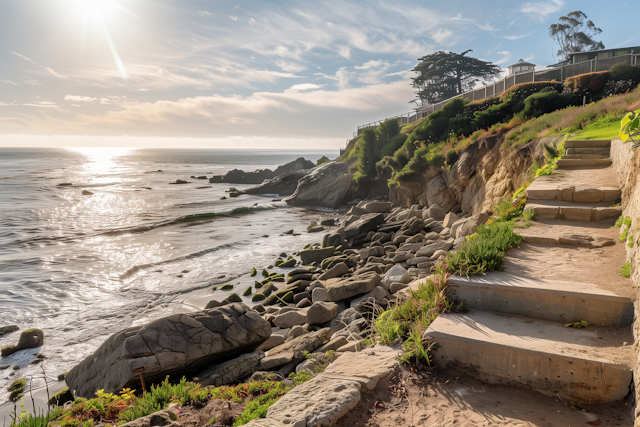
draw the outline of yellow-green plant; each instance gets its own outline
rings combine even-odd
[[[634,137],[640,136],[640,110],[636,110],[636,111],[628,113],[621,121],[621,127],[619,135],[623,142],[627,142],[629,139],[634,143],[634,147],[640,144],[640,141],[634,140]]]

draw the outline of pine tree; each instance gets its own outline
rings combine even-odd
[[[466,55],[473,50],[468,50],[459,54],[452,52],[439,51],[418,59],[420,63],[412,70],[419,75],[412,79],[412,86],[417,89],[418,98],[423,105],[436,103],[456,96],[473,89],[476,83],[483,81],[487,81],[501,73],[501,67]]]

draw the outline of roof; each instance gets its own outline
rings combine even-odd
[[[520,59],[519,61],[514,64],[509,66],[509,68],[515,66],[526,65],[530,65],[534,66],[537,65],[532,63],[522,60],[524,59]]]
[[[637,52],[635,53],[640,53],[640,47],[638,46],[631,46],[627,47],[620,47],[605,49],[596,50],[584,51],[572,52],[568,54],[571,55],[582,54],[587,53],[594,53],[612,51],[626,50],[630,50],[632,49]]]

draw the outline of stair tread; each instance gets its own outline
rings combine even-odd
[[[460,339],[478,342],[491,346],[500,346],[535,352],[557,357],[578,359],[596,363],[628,367],[633,367],[633,351],[630,345],[626,345],[622,343],[633,344],[633,336],[630,327],[610,328],[591,326],[584,329],[569,328],[559,323],[545,320],[540,320],[505,314],[495,313],[479,310],[473,310],[468,313],[448,313],[440,314],[424,334],[433,337],[436,342],[441,335],[454,336]]]
[[[620,189],[616,171],[611,167],[602,167],[604,168],[586,169],[555,170],[551,175],[541,176],[535,179],[527,189],[532,190],[545,188],[555,188],[560,189],[573,187],[577,190],[582,189],[594,188],[605,189]]]
[[[583,167],[587,167],[608,166],[612,164],[610,157],[606,159],[561,159],[556,162],[558,169],[563,169]]]
[[[528,207],[554,207],[577,208],[587,209],[602,208],[609,208],[623,210],[619,207],[611,207],[611,202],[585,202],[581,203],[564,201],[552,200],[532,200],[525,205]]]
[[[489,285],[509,287],[527,288],[529,289],[557,293],[571,293],[596,295],[605,298],[611,298],[620,299],[626,301],[631,301],[629,298],[617,295],[613,292],[603,289],[598,284],[592,283],[584,283],[554,280],[535,279],[504,272],[490,272],[480,276],[450,276],[449,283],[456,285]]]
[[[582,148],[603,147],[611,147],[611,140],[567,140],[564,145],[565,149],[570,148]]]

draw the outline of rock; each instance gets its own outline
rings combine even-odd
[[[296,172],[303,171],[307,172],[316,165],[312,162],[301,157],[291,162],[280,166],[273,171],[269,169],[258,170],[254,172],[246,172],[241,170],[235,169],[223,176],[219,175],[209,179],[209,183],[223,183],[246,184],[260,184],[265,182],[265,180],[272,180],[277,177]],[[264,191],[263,193],[257,192],[251,194],[262,194],[271,193],[277,191]],[[295,190],[295,185],[293,189]]]
[[[300,325],[295,325],[297,326],[292,327],[288,334],[287,335],[286,340],[292,340],[298,337],[307,333],[308,333],[308,330],[304,327]]]
[[[330,321],[337,316],[338,312],[338,307],[336,303],[332,302],[316,302],[308,309],[307,316],[307,323],[312,324],[323,324]]]
[[[450,228],[455,222],[459,220],[458,216],[454,213],[453,212],[449,212],[445,217],[443,221],[443,227],[448,228]]]
[[[386,377],[392,373],[398,365],[396,359],[397,351],[390,347],[384,346],[378,346],[366,349],[361,352],[353,354],[345,354],[328,366],[323,375],[330,378],[335,378],[346,379],[356,381],[363,387],[369,390],[373,390],[381,379]]]
[[[330,328],[324,328],[317,331],[306,334],[298,337],[277,347],[273,348],[269,351],[269,356],[291,351],[294,353],[294,360],[304,360],[304,351],[311,353],[330,340],[333,334],[333,330]]]
[[[8,326],[0,327],[0,336],[14,332],[18,331],[19,329],[20,328],[16,325],[10,325]]]
[[[335,247],[331,246],[326,248],[313,249],[309,249],[301,251],[300,255],[302,262],[302,264],[306,265],[311,264],[315,262],[320,262],[326,258],[332,256],[335,251]]]
[[[392,207],[392,203],[388,202],[384,202],[372,201],[374,202],[369,202],[364,205],[364,208],[367,212],[372,213],[387,213],[391,212]]]
[[[304,206],[319,206],[331,208],[337,208],[345,204],[353,195],[357,185],[353,180],[346,163],[332,161],[316,167],[308,174],[300,179],[297,187],[293,195],[284,199],[289,205]]]
[[[393,294],[394,294],[401,290],[409,287],[409,285],[404,283],[395,282],[390,285],[390,293]]]
[[[335,219],[333,218],[324,218],[320,221],[320,225],[323,226],[334,226],[335,224]]]
[[[296,305],[296,308],[305,308],[311,306],[312,304],[311,300],[308,298],[303,298],[303,299],[299,301]]]
[[[287,352],[282,352],[274,355],[270,355],[265,357],[261,360],[261,369],[267,371],[272,369],[278,367],[285,365],[289,363],[293,360],[294,354],[292,350]]]
[[[150,427],[167,426],[171,424],[178,419],[178,415],[170,409],[163,409],[165,410],[158,411],[146,416],[142,417],[121,425],[123,427]]]
[[[336,332],[340,331],[356,320],[362,318],[362,315],[353,308],[348,308],[339,314],[330,322],[329,326]]]
[[[432,205],[432,207],[431,205],[427,211],[428,213],[428,217],[438,221],[443,221],[446,216],[446,211],[440,206],[436,204]]]
[[[328,342],[316,350],[316,352],[324,355],[328,351],[332,350],[333,351],[337,351],[337,349],[343,346],[348,344],[348,339],[344,336],[335,336]]]
[[[284,381],[284,377],[281,375],[275,372],[261,371],[257,371],[252,374],[250,378],[246,381],[247,383],[251,382],[266,381]]]
[[[370,257],[372,256],[377,257],[383,256],[385,255],[385,251],[383,247],[381,246],[372,246],[374,247],[364,248],[360,251],[360,256],[362,260],[366,260]]]
[[[338,277],[342,277],[350,271],[348,266],[344,262],[340,262],[322,274],[318,279],[323,281],[326,280]]]
[[[406,252],[404,253],[398,253],[392,258],[392,262],[396,264],[404,262],[413,258],[415,256],[410,252]]]
[[[329,360],[325,357],[323,353],[315,352],[312,358],[306,360],[295,367],[295,372],[300,372],[305,370],[313,374],[316,374],[316,369],[325,367],[329,364]]]
[[[17,345],[11,345],[4,347],[0,350],[0,356],[5,357],[10,355],[16,352],[25,349],[41,347],[44,343],[44,334],[41,329],[32,328],[34,329],[29,329],[22,332]]]
[[[318,287],[312,290],[312,301],[313,303],[325,301],[330,301],[329,296],[327,290],[323,287]]]
[[[364,209],[357,206],[353,206],[347,211],[346,215],[349,216],[354,216],[358,217],[363,215],[369,213],[368,211]]]
[[[186,184],[189,182],[184,180],[179,179],[178,178],[175,182],[175,184]]]
[[[258,350],[267,351],[284,343],[286,338],[282,335],[280,334],[274,333],[262,344],[256,349]]]
[[[88,190],[83,190],[82,193],[82,195],[94,195],[94,193]]]
[[[425,226],[424,222],[421,218],[413,217],[406,221],[399,230],[396,235],[401,235],[412,236],[420,232]]]
[[[328,426],[335,424],[338,419],[345,415],[352,409],[356,407],[360,400],[360,383],[356,381],[331,378],[321,375],[296,387],[281,398],[269,408],[266,419],[282,423],[292,427],[305,427]]]
[[[309,299],[310,301],[311,296],[309,292],[302,292],[300,293],[295,295],[293,303],[296,304],[303,300],[304,299]]]
[[[103,389],[108,393],[115,393],[124,388],[140,388],[139,375],[133,370],[145,366],[144,379],[149,382],[160,381],[170,374],[182,375],[194,372],[243,352],[252,351],[269,338],[271,334],[271,328],[268,322],[244,304],[234,303],[223,307],[186,314],[176,314],[158,319],[146,325],[127,328],[111,336],[93,353],[70,371],[66,379],[69,388],[74,391],[76,396],[92,398],[98,389]]]
[[[413,236],[404,241],[405,244],[410,244],[419,243],[423,241],[424,241],[424,236],[421,234],[417,234]]]
[[[401,266],[396,264],[389,270],[386,273],[381,281],[381,282],[385,289],[389,290],[391,284],[395,282],[404,283],[408,283],[412,280],[410,276],[405,268]]]
[[[241,193],[246,194],[277,194],[280,196],[288,196],[294,193],[300,179],[310,173],[310,170],[305,169],[294,172],[289,172],[278,175],[270,179],[268,179],[258,185],[245,190],[242,190]]]
[[[358,341],[352,341],[337,349],[336,352],[340,353],[355,352],[359,352],[363,350],[363,348],[362,344]]]
[[[326,229],[322,226],[317,226],[311,226],[307,228],[307,232],[310,233],[315,233],[324,231]]]
[[[357,235],[361,234],[365,234],[371,231],[377,231],[378,226],[384,223],[384,215],[382,214],[371,213],[362,216],[361,218],[348,225],[344,230],[345,238],[348,239]]]
[[[372,291],[375,286],[379,283],[381,279],[378,273],[372,272],[362,273],[351,277],[340,280],[327,286],[327,293],[330,301],[337,302],[354,296]]]
[[[470,217],[462,224],[457,228],[455,238],[468,236],[476,232],[479,225],[486,224],[489,218],[488,214],[484,212],[481,212]]]
[[[261,360],[265,357],[265,353],[259,350],[250,353],[246,353],[236,358],[218,365],[214,365],[197,374],[198,382],[204,386],[213,386],[217,387],[239,382],[248,377],[260,368],[261,364]]]
[[[408,260],[407,264],[412,265],[416,265],[421,263],[428,262],[430,261],[430,257],[425,257],[427,256],[421,257],[416,257],[409,260]]]
[[[416,257],[431,257],[436,251],[441,250],[447,251],[450,250],[453,244],[453,241],[450,240],[446,241],[439,241],[425,246],[416,253]]]
[[[438,250],[432,255],[431,260],[433,261],[438,259],[443,256],[447,256],[446,255],[447,252],[444,250]]]
[[[278,314],[274,319],[273,324],[281,328],[288,328],[292,327],[296,325],[302,325],[307,323],[307,318],[305,310],[293,310],[282,314]]]
[[[372,302],[378,304],[389,297],[388,293],[384,288],[380,286],[376,286],[372,291],[360,297],[353,299],[350,304],[350,307],[354,307],[362,303]]]

